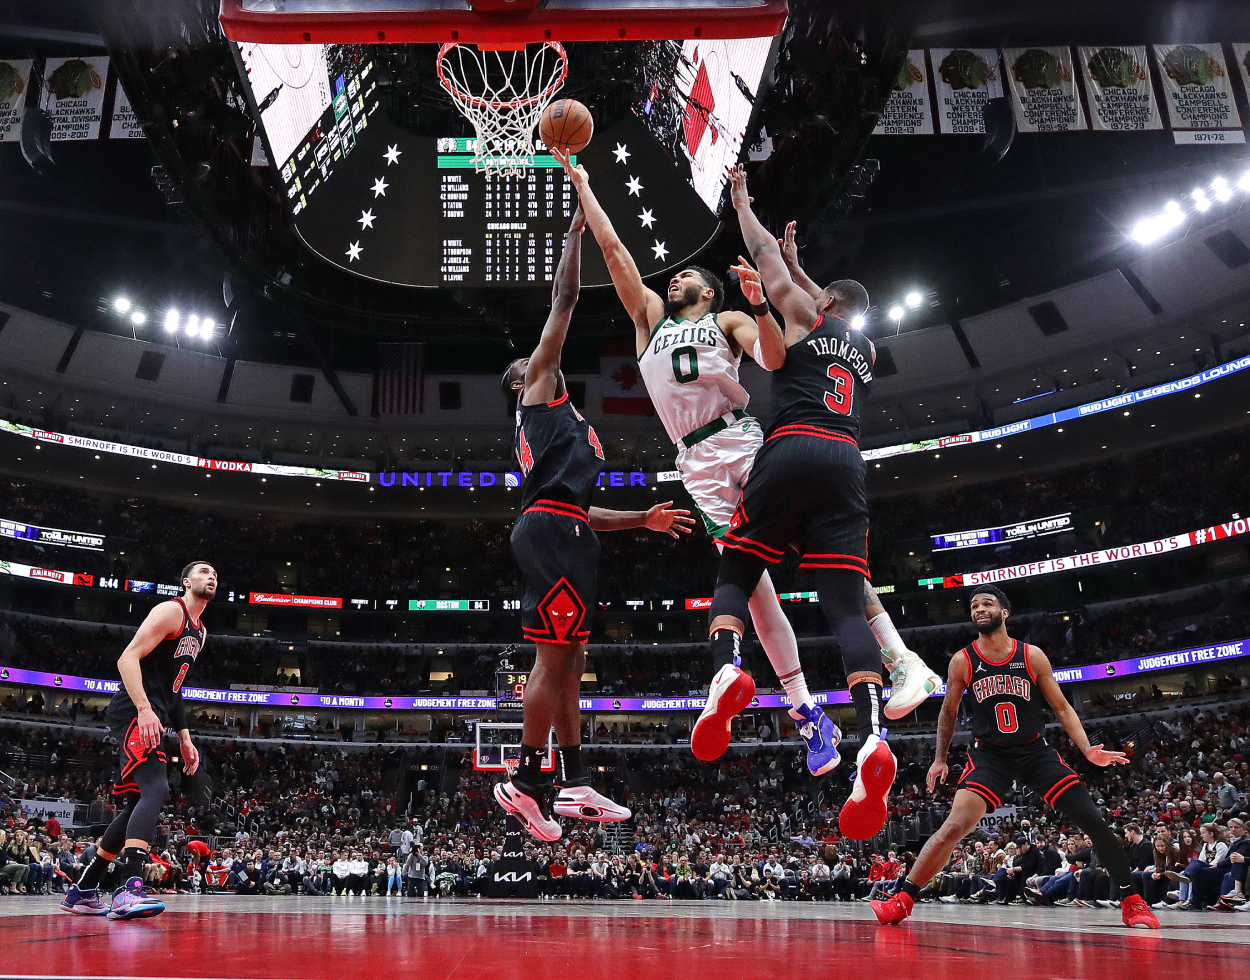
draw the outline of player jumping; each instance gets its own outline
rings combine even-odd
[[[1100,766],[1129,763],[1125,754],[1090,744],[1080,720],[1058,686],[1046,655],[1037,647],[1010,639],[1005,626],[1012,607],[1006,595],[995,586],[977,587],[971,598],[971,617],[980,637],[951,658],[945,697],[939,718],[935,759],[926,778],[930,793],[948,777],[947,755],[956,725],[960,698],[967,692],[974,742],[948,817],[926,844],[896,896],[870,904],[882,924],[898,924],[910,916],[918,893],[945,864],[954,848],[977,824],[988,810],[996,809],[1015,781],[1029,785],[1038,796],[1090,836],[1097,853],[1118,889],[1123,921],[1130,927],[1158,929],[1158,920],[1134,888],[1127,854],[1100,816],[1086,786],[1044,737],[1045,723],[1039,700],[1045,699],[1068,734],[1089,761]]]
[[[633,319],[640,370],[658,415],[678,450],[677,468],[712,537],[719,539],[725,534],[763,440],[760,424],[745,411],[750,397],[737,379],[742,353],[747,350],[765,368],[780,366],[785,360],[784,339],[758,287],[758,277],[743,276],[743,286],[755,316],[721,310],[725,290],[719,278],[699,266],[686,267],[671,279],[666,300],[644,286],[636,266],[591,189],[586,171],[555,152],[573,181],[621,299]],[[793,634],[766,570],[747,603],[762,645],[794,707],[790,711],[807,743],[809,769],[815,776],[830,770],[840,762],[836,747],[841,734],[810,697]],[[754,681],[735,663],[723,665],[711,682],[706,706],[692,734],[692,750],[700,759],[717,759],[729,744],[731,718],[754,696]],[[903,643],[873,592],[866,586],[866,614],[873,618],[897,675],[887,715],[902,718],[941,683]]]
[[[120,810],[97,843],[96,855],[75,884],[70,886],[59,908],[72,913],[123,919],[147,918],[163,913],[165,904],[146,895],[142,877],[162,806],[168,798],[167,757],[161,746],[164,731],[171,726],[177,733],[185,774],[190,778],[182,783],[188,799],[195,805],[207,804],[210,794],[207,780],[200,769],[199,752],[192,743],[181,693],[187,674],[202,650],[207,634],[199,618],[217,590],[217,573],[209,563],[196,560],[182,570],[183,597],[159,603],[148,614],[117,662],[123,687],[112,698],[105,715],[111,732],[120,747],[119,774],[112,791],[120,802]],[[106,872],[115,861],[124,885],[114,891],[110,905],[97,893]]]
[[[525,637],[536,642],[537,658],[526,688],[520,764],[509,782],[495,785],[494,797],[506,811],[516,816],[532,835],[547,842],[561,839],[562,827],[552,814],[606,822],[629,819],[631,812],[593,790],[581,757],[579,695],[585,660],[583,643],[589,635],[589,617],[595,602],[599,545],[595,531],[644,527],[676,537],[694,523],[688,511],[671,509],[671,500],[644,511],[623,512],[588,506],[605,457],[596,433],[570,401],[560,364],[563,346],[579,291],[581,243],[585,220],[580,206],[568,233],[553,287],[552,309],[533,355],[509,363],[500,381],[505,398],[518,400],[514,452],[523,473],[522,510],[511,535],[511,545],[523,579],[522,628]],[[558,768],[555,783],[540,767],[553,723],[558,741]]]

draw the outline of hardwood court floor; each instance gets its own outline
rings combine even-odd
[[[907,925],[881,928],[865,904],[430,900],[342,897],[254,898],[227,896],[165,896],[169,911],[154,919],[118,922],[58,912],[56,897],[0,898],[0,977],[242,978],[252,980],[694,980],[703,977],[765,978],[795,972],[855,980],[909,978],[928,980],[1107,980],[1222,980],[1244,974],[1250,959],[1250,914],[1162,913],[1160,932],[1124,929],[1118,911],[921,905]]]

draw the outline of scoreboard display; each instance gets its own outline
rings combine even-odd
[[[524,700],[525,687],[528,681],[528,672],[521,672],[505,669],[501,669],[496,672],[496,696],[501,701],[514,701],[519,702]]]

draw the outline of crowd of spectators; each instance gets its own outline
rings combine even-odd
[[[472,770],[463,751],[452,747],[325,747],[276,743],[207,741],[200,746],[215,785],[213,804],[196,812],[182,795],[177,766],[171,766],[172,792],[146,874],[153,888],[253,894],[458,896],[482,892],[502,851],[504,826],[489,789],[499,775]],[[551,846],[525,842],[545,897],[760,900],[851,900],[892,893],[949,806],[950,784],[929,795],[923,781],[932,751],[927,738],[894,741],[899,766],[887,829],[865,847],[840,838],[836,820],[850,784],[809,778],[795,744],[734,748],[715,765],[698,764],[683,748],[639,754],[617,749],[587,749],[587,761],[602,789],[633,808],[634,817],[618,831],[598,824],[569,823],[565,840]],[[1103,720],[1095,737],[1132,753],[1132,766],[1101,769],[1085,764],[1061,733],[1054,742],[1087,781],[1103,814],[1125,843],[1139,888],[1151,903],[1181,909],[1237,910],[1245,904],[1246,787],[1250,785],[1250,708],[1244,700],[1228,708],[1191,710],[1144,726],[1135,715]],[[11,801],[41,797],[105,807],[117,749],[98,732],[0,724],[0,769],[16,779],[0,800],[0,888],[19,893],[57,889],[91,857],[90,836],[24,818]],[[971,836],[922,896],[931,900],[1101,907],[1115,904],[1108,877],[1089,840],[1025,791],[1004,800],[1017,814]]]
[[[82,491],[5,478],[0,483],[7,519],[107,535],[107,553],[72,552],[74,571],[149,581],[167,581],[190,555],[209,555],[219,568],[223,588],[342,596],[407,597],[445,594],[515,596],[517,577],[507,541],[509,524],[499,521],[371,523],[297,523],[259,514],[245,517],[172,506],[135,498],[107,499]],[[870,564],[879,582],[906,581],[920,569],[939,572],[976,569],[1142,541],[1227,520],[1250,500],[1250,429],[1109,460],[938,492],[873,500]],[[609,602],[711,595],[716,567],[706,536],[702,531],[678,541],[630,531],[604,535],[599,598]],[[999,526],[1067,511],[1077,513],[1074,530],[1060,535],[927,556],[926,537],[935,533]],[[64,550],[0,538],[0,557],[61,567],[70,559]],[[785,591],[801,584],[792,561],[778,569],[777,586]]]

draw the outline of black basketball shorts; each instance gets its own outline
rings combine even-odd
[[[111,793],[119,798],[122,805],[139,797],[141,784],[149,786],[158,779],[167,779],[167,756],[162,747],[163,737],[153,746],[144,746],[138,727],[137,715],[131,707],[128,711],[115,711],[111,705],[105,716],[111,733],[119,745],[119,761],[118,772]]]
[[[725,546],[751,554],[772,565],[781,561],[788,546],[796,549],[801,557],[800,569],[848,569],[869,576],[867,545],[869,521],[865,487],[866,466],[856,442],[851,436],[815,427],[794,425],[778,428],[766,440],[756,458],[741,501],[722,540]]]
[[[587,640],[590,632],[590,614],[596,600],[600,544],[589,524],[587,512],[567,503],[539,500],[524,511],[514,526],[510,540],[514,556],[522,576],[522,630],[525,638],[539,643],[564,644]]]
[[[1083,785],[1078,775],[1041,736],[1024,745],[1008,747],[993,746],[979,741],[970,749],[968,761],[958,783],[958,788],[969,790],[982,798],[991,811],[1003,805],[1002,800],[1015,781],[1026,784],[1052,809],[1063,793],[1075,786]]]

